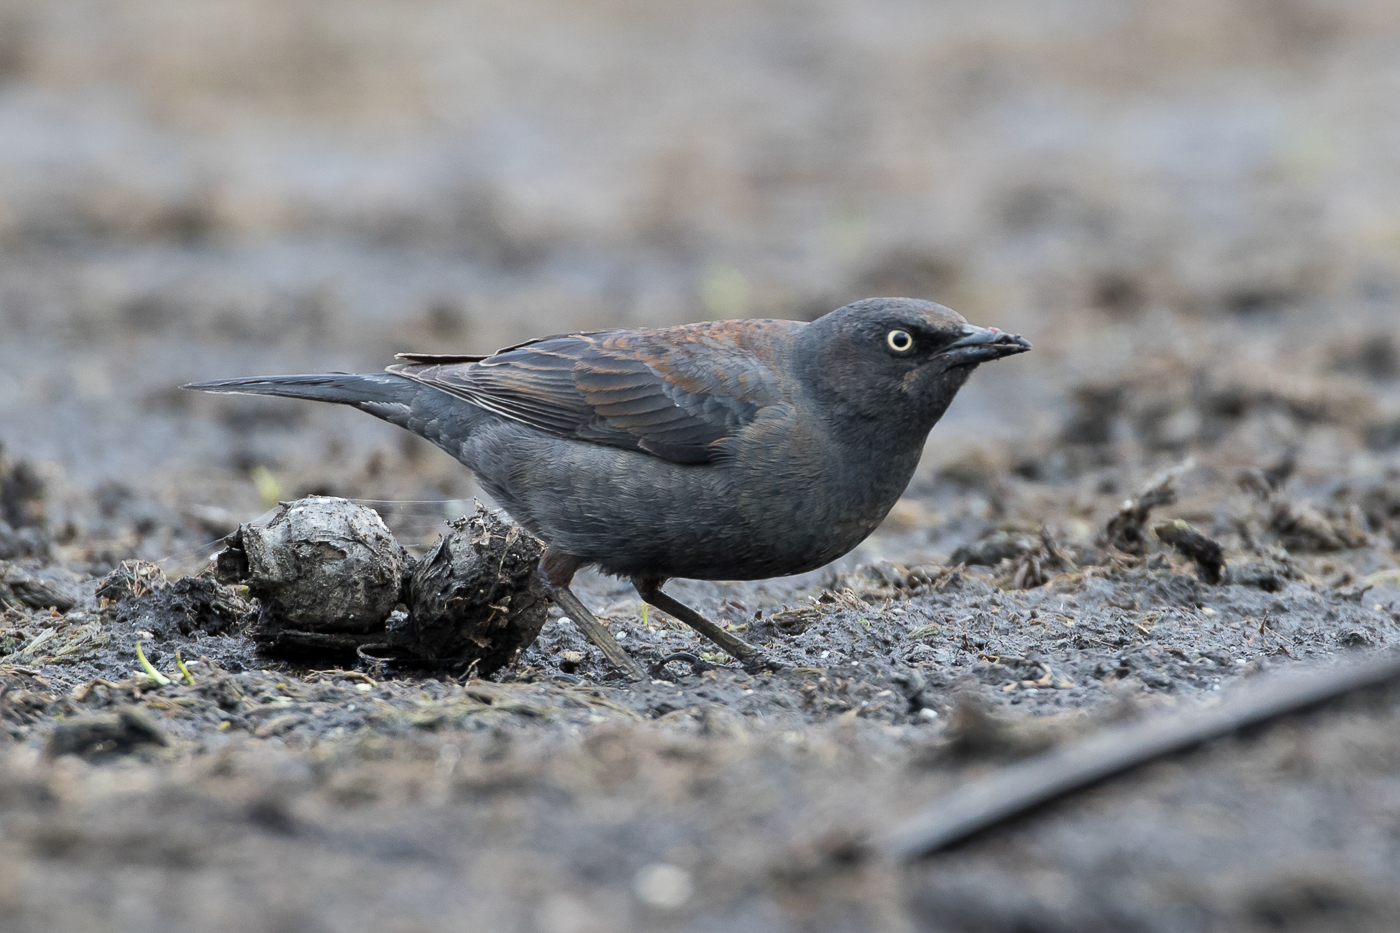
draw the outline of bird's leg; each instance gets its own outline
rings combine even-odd
[[[592,614],[572,591],[568,585],[579,564],[575,559],[546,552],[541,561],[541,572],[546,582],[551,599],[560,607],[591,642],[598,647],[613,666],[623,671],[632,681],[646,680],[647,674],[640,664],[630,656],[599,621]]]
[[[768,658],[762,650],[727,631],[661,590],[662,581],[651,579],[633,578],[632,583],[644,601],[686,624],[713,642],[730,655],[740,661],[746,670],[755,671],[777,669],[780,665]]]
[[[588,639],[601,650],[610,663],[624,672],[630,679],[638,681],[646,679],[646,672],[622,647],[567,586],[550,588],[550,595]]]

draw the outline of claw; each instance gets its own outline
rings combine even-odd
[[[659,660],[650,669],[653,679],[670,679],[666,674],[666,665],[673,662],[678,662],[688,664],[693,674],[715,669],[718,665],[703,659],[689,652],[682,651],[673,653]]]

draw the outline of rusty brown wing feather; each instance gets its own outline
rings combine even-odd
[[[769,356],[765,330],[802,325],[776,321],[741,328],[731,324],[690,325],[653,331],[620,331],[550,337],[524,344],[479,360],[439,361],[428,355],[406,355],[409,362],[388,369],[445,391],[502,416],[558,436],[636,450],[678,463],[709,463],[724,458],[726,440],[735,436],[767,406],[785,403]]]

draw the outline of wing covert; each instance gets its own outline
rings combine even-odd
[[[761,339],[767,329],[801,325],[794,322],[746,322],[747,331],[725,323],[686,326],[653,331],[620,331],[552,337],[526,343],[473,362],[440,363],[427,355],[405,355],[412,362],[394,365],[388,369],[446,391],[494,413],[562,437],[642,451],[677,463],[710,463],[724,456],[724,443],[753,421],[763,407],[784,402],[773,367],[770,341]]]

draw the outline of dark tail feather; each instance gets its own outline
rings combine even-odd
[[[354,405],[360,407],[370,404],[411,405],[419,393],[418,385],[404,377],[383,373],[361,374],[330,373],[326,374],[249,377],[188,384],[180,388],[228,394],[268,395]]]
[[[430,386],[393,373],[352,374],[332,373],[328,374],[250,377],[189,384],[181,388],[220,393],[266,395],[347,404],[415,433],[438,445],[455,457],[460,457],[463,443],[482,419],[492,417],[470,403]]]

